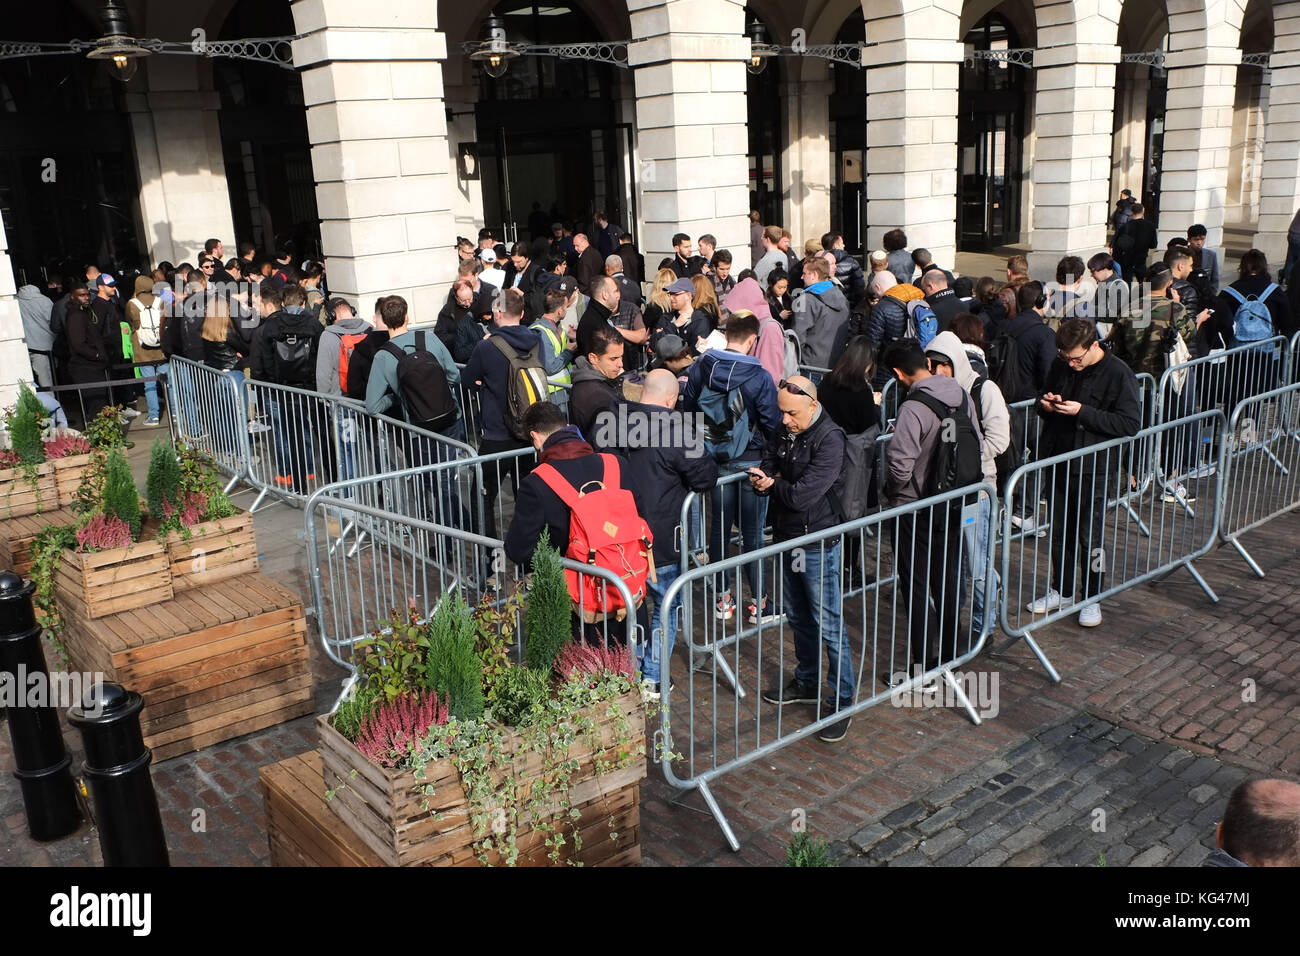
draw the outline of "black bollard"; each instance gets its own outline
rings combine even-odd
[[[11,683],[14,705],[5,707],[15,760],[15,775],[20,782],[31,838],[47,842],[67,835],[79,827],[82,816],[59,723],[58,710],[48,692],[51,686],[40,637],[42,629],[36,624],[31,597],[36,587],[9,570],[0,575],[0,680]],[[42,679],[47,690],[42,706],[27,706],[27,690]]]
[[[82,705],[69,712],[69,722],[80,730],[86,755],[82,774],[92,799],[105,866],[169,866],[169,859],[160,812],[149,768],[153,754],[144,744],[138,715],[145,703],[140,695],[112,682],[106,682],[89,692]]]

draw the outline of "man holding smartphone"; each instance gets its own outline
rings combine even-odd
[[[1065,321],[1055,336],[1059,354],[1048,374],[1046,391],[1040,398],[1036,408],[1043,421],[1038,450],[1044,459],[1138,433],[1141,423],[1139,389],[1134,371],[1099,345],[1095,323],[1084,318]],[[1058,464],[1050,469],[1051,569],[1046,595],[1027,604],[1033,614],[1045,614],[1075,603],[1077,566],[1082,563],[1084,584],[1079,616],[1080,626],[1093,627],[1101,624],[1101,608],[1095,597],[1104,590],[1104,570],[1107,565],[1102,527],[1109,490],[1115,489],[1120,466],[1128,458],[1123,449],[1117,448]]]

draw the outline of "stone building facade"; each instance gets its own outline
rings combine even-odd
[[[126,0],[136,35],[162,38],[292,36],[292,71],[196,56],[151,56],[104,110],[120,129],[125,162],[120,219],[106,227],[130,232],[117,259],[193,261],[205,238],[255,239],[267,249],[292,227],[318,233],[332,289],[368,307],[379,294],[404,293],[418,319],[432,321],[455,269],[454,240],[486,224],[514,239],[555,213],[582,223],[600,206],[632,233],[650,268],[670,253],[672,234],[712,232],[746,266],[751,208],[790,229],[798,246],[832,226],[850,236],[849,248],[872,248],[895,226],[947,264],[962,250],[1026,246],[1035,269],[1106,246],[1108,217],[1122,187],[1154,206],[1163,240],[1201,221],[1215,249],[1259,246],[1280,266],[1291,219],[1300,203],[1300,0],[732,0],[401,0]],[[27,372],[13,278],[35,282],[56,238],[26,226],[41,148],[0,149],[0,353],[0,403]],[[574,56],[522,55],[494,79],[464,53],[492,12],[502,17],[510,42],[615,44]],[[96,0],[51,0],[47,36],[24,36],[41,12],[9,18],[0,40],[94,38]],[[749,71],[753,20],[781,50],[759,75]],[[44,119],[15,94],[0,123],[23,123],[34,144]],[[836,61],[826,45],[863,43],[860,66]],[[21,82],[13,59],[0,62],[0,100]]]

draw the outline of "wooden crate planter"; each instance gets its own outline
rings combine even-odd
[[[237,515],[191,526],[188,538],[174,531],[168,534],[165,541],[173,588],[176,592],[256,572],[259,568],[253,516],[242,510]]]
[[[56,587],[60,602],[69,605],[74,615],[91,621],[115,613],[146,607],[172,598],[174,593],[166,550],[163,545],[146,534],[145,539],[121,548],[86,553],[65,549],[56,577]]]
[[[264,799],[267,834],[272,866],[321,867],[381,867],[383,862],[326,804],[320,751],[311,751],[277,763],[260,767],[260,776]]]
[[[324,784],[334,794],[328,805],[386,865],[474,866],[480,862],[472,843],[484,836],[477,833],[470,805],[455,766],[447,759],[428,764],[424,778],[417,780],[413,771],[388,770],[374,765],[329,724],[328,715],[318,719]],[[644,706],[638,691],[614,699],[627,724],[620,730],[617,719],[608,715],[610,701],[594,705],[585,712],[597,725],[592,734],[581,730],[567,757],[578,760],[580,767],[570,778],[568,801],[580,813],[575,823],[582,837],[582,848],[575,855],[569,835],[574,821],[556,819],[561,808],[553,803],[547,819],[563,829],[567,842],[561,855],[589,865],[634,865],[640,862],[639,783],[646,773],[644,725]],[[534,829],[528,816],[528,793],[543,771],[543,756],[530,750],[525,734],[506,732],[506,745],[518,754],[511,767],[517,782],[520,819],[516,833],[519,865],[549,865],[546,831]],[[591,736],[598,739],[600,747],[613,748],[600,759],[604,764],[616,767],[620,753],[634,757],[630,765],[598,774]],[[497,866],[504,861],[493,851],[488,860]]]
[[[144,695],[141,727],[156,762],[313,713],[314,707],[304,611],[300,597],[263,574],[256,573],[237,579],[189,589],[164,602],[143,609],[124,611],[97,619],[86,619],[59,593],[65,625],[61,638],[74,670],[98,672]]]
[[[37,466],[34,471],[34,479],[29,479],[28,475],[22,468],[0,468],[0,520],[54,511],[59,508],[58,488],[55,463],[48,461]]]
[[[58,500],[61,507],[70,507],[75,500],[86,469],[92,458],[89,454],[64,457],[53,461]]]
[[[25,578],[30,576],[32,565],[31,546],[37,535],[47,527],[73,524],[77,516],[69,509],[64,508],[38,515],[32,515],[0,520],[0,570],[12,570]]]

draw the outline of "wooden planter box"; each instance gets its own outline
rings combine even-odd
[[[89,454],[64,457],[53,461],[59,505],[63,507],[71,506],[76,498],[76,494],[81,484],[87,466],[92,458]]]
[[[54,462],[47,462],[36,467],[36,477],[33,483],[20,468],[0,468],[0,520],[53,511],[59,509],[58,488]]]
[[[242,511],[235,516],[202,523],[191,527],[189,537],[170,531],[165,541],[173,588],[177,592],[212,583],[258,572],[258,562],[253,515]]]
[[[92,620],[116,613],[141,608],[171,599],[174,593],[166,551],[161,543],[147,538],[126,547],[84,554],[71,549],[65,550],[56,577],[56,586],[60,601],[68,605],[77,617]]]
[[[470,805],[456,769],[449,759],[427,765],[425,777],[417,780],[413,771],[394,771],[375,766],[329,724],[329,716],[319,716],[319,725],[324,786],[335,793],[328,805],[386,865],[474,866],[480,864],[472,843],[492,833],[477,834]],[[564,832],[567,844],[561,849],[562,861],[572,858],[587,865],[635,865],[640,861],[639,782],[646,774],[644,746],[644,705],[637,691],[614,700],[628,727],[620,732],[616,718],[607,715],[611,701],[595,705],[587,712],[596,723],[600,747],[612,748],[599,759],[606,765],[616,764],[620,754],[634,755],[631,765],[598,775],[593,744],[582,731],[567,755],[581,764],[569,781],[569,803],[581,815],[575,820],[558,820],[559,806],[552,806],[556,816],[549,816]],[[530,786],[542,776],[543,756],[529,750],[525,734],[507,734],[507,744],[519,754],[511,766],[518,780],[520,819],[516,834],[519,865],[549,865],[546,832],[532,829],[526,810]],[[582,848],[575,855],[570,835],[575,823],[582,837]],[[487,856],[493,865],[501,865],[503,859],[493,851]],[[617,744],[622,732],[628,735],[627,743]],[[433,794],[423,792],[432,785]]]
[[[79,617],[61,589],[59,597],[65,625],[61,638],[75,670],[97,672],[142,694],[141,730],[156,762],[311,714],[314,710],[304,608],[298,595],[262,574],[256,573],[238,579],[189,589],[168,600],[141,610],[122,611],[93,621]]]

